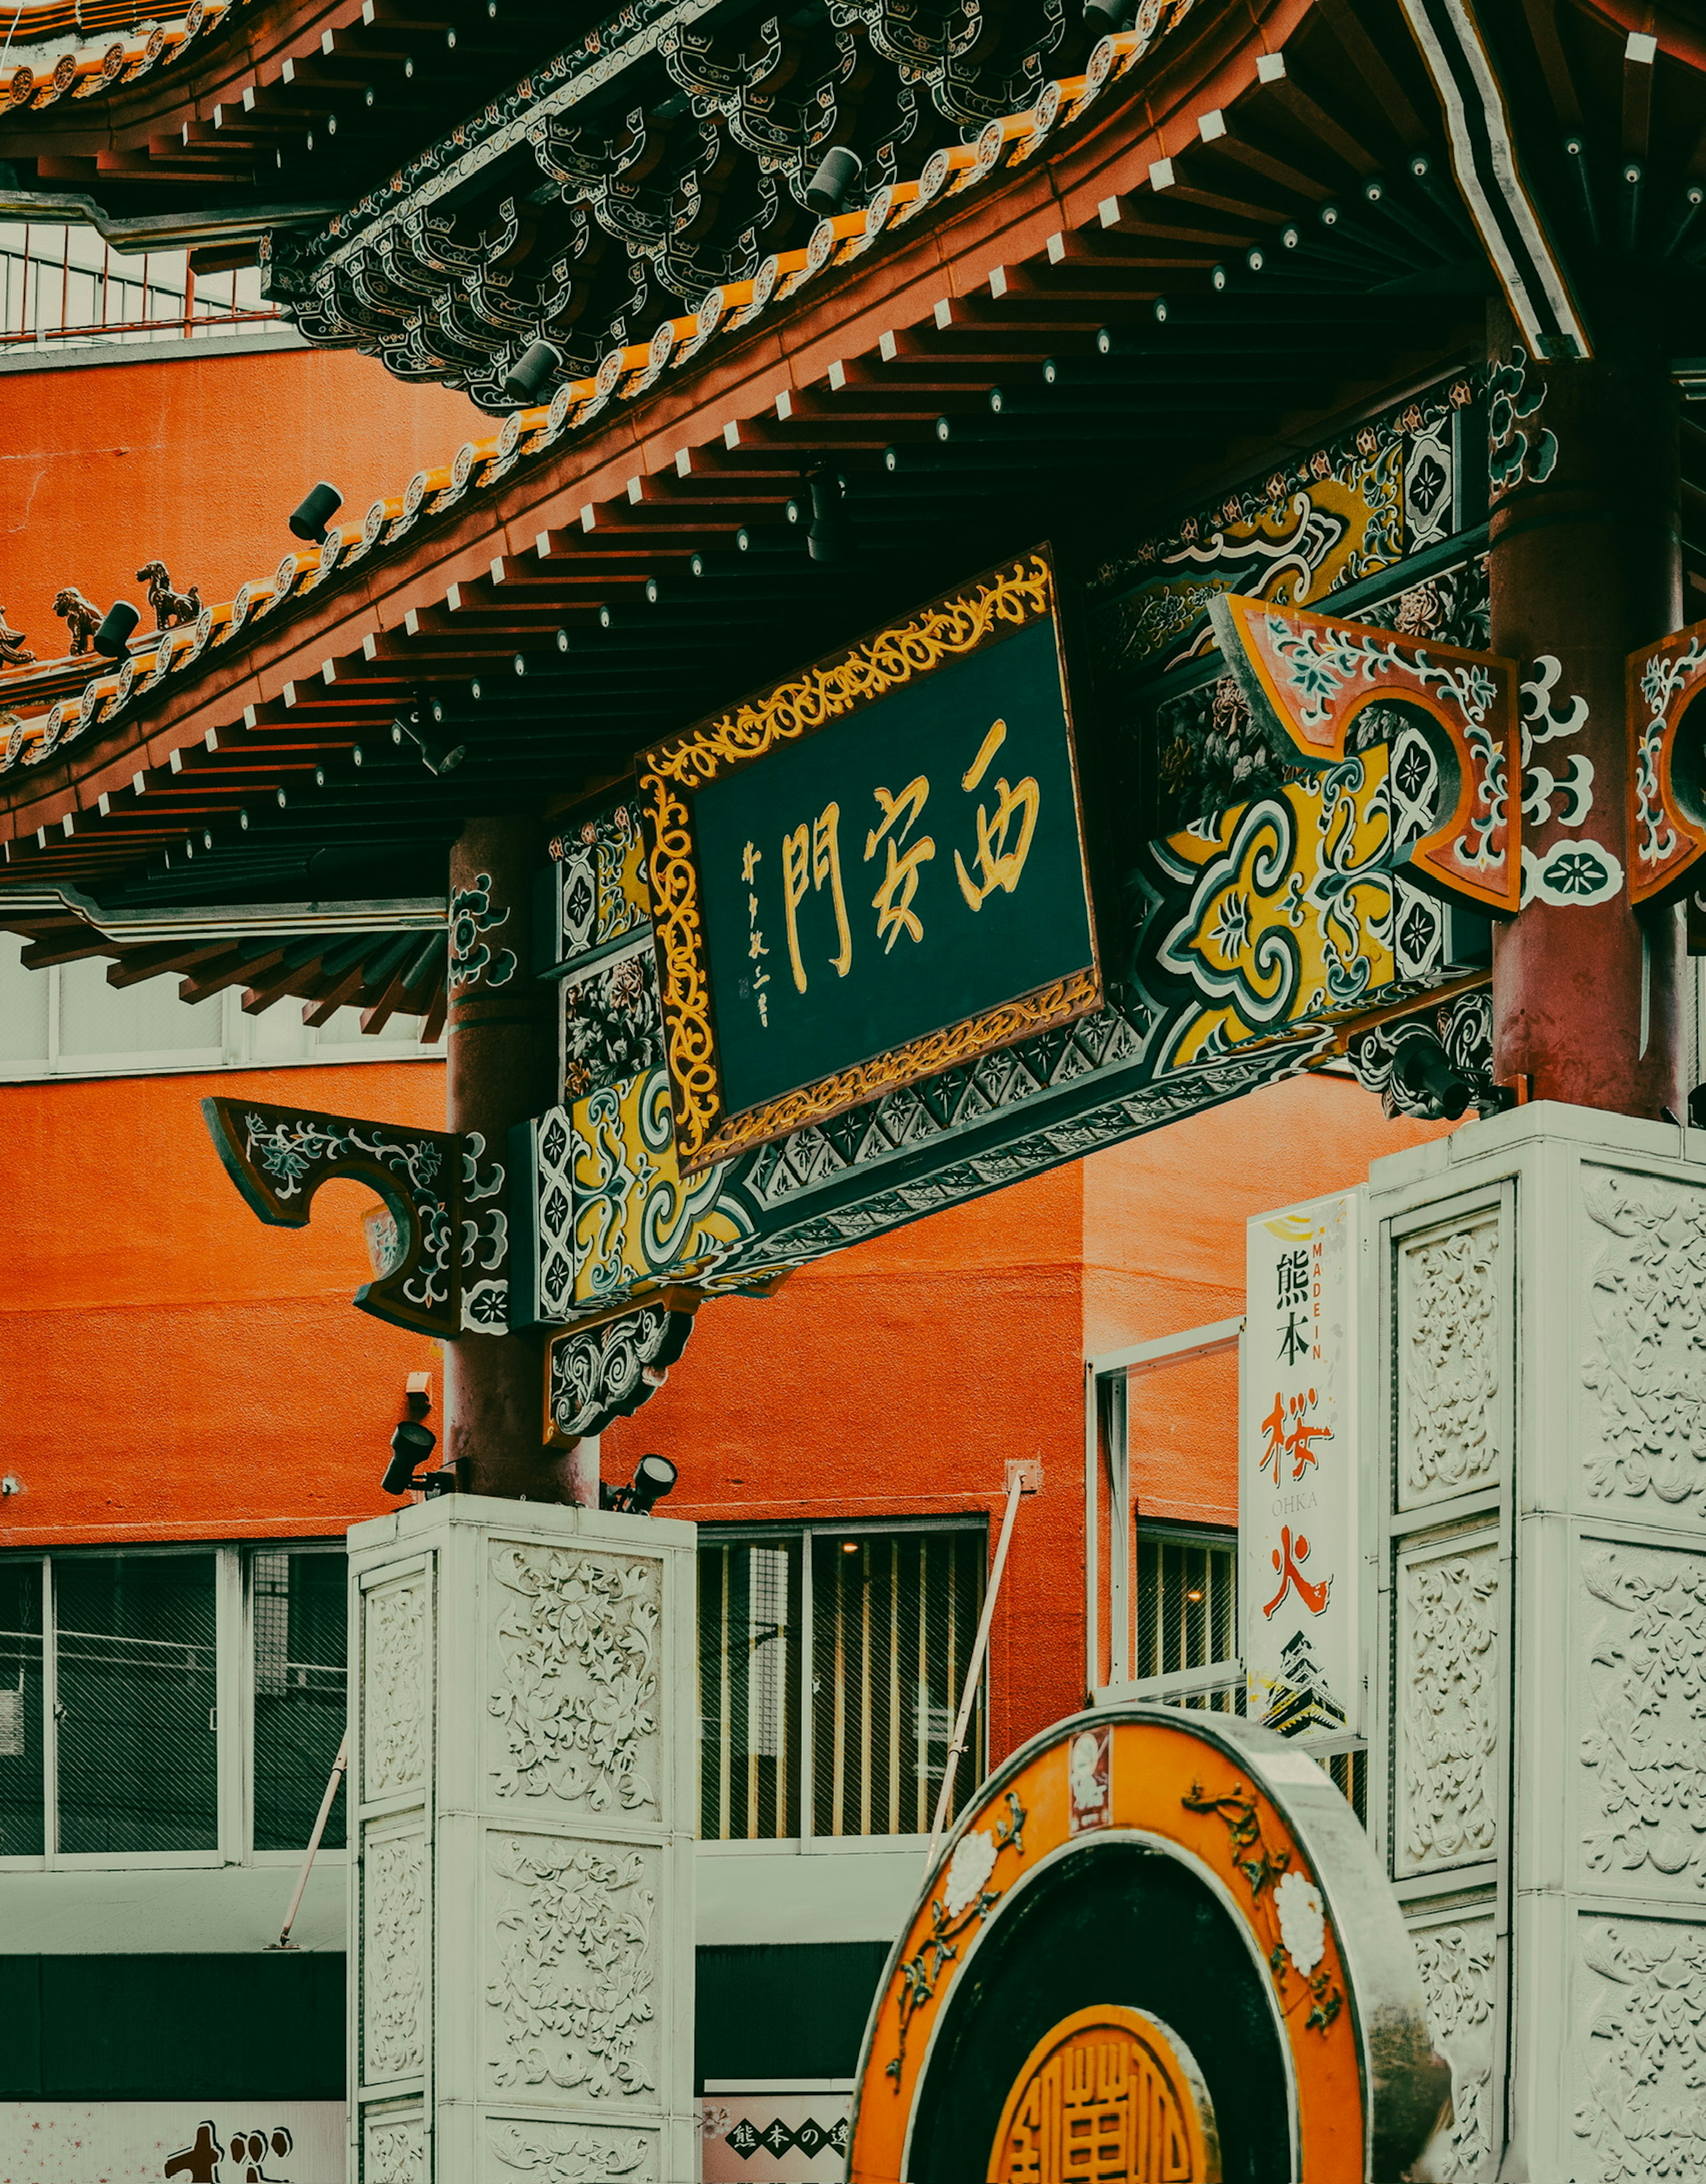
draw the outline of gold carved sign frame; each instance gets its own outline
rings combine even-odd
[[[680,1167],[689,1173],[1098,1009],[1103,1000],[1068,682],[1060,643],[1054,569],[1047,547],[1039,547],[933,600],[909,616],[641,754],[636,766],[646,828],[665,1046]],[[1086,967],[764,1101],[731,1112],[724,1097],[693,802],[697,792],[990,645],[998,644],[1047,617],[1053,627],[1091,960]]]

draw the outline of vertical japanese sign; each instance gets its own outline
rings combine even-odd
[[[1283,1734],[1322,1740],[1360,1733],[1364,1703],[1359,1658],[1355,1368],[1360,1196],[1353,1192],[1320,1199],[1250,1220],[1248,1229],[1246,1326],[1240,1370],[1240,1590],[1249,1715]]]

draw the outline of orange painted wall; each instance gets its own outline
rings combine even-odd
[[[684,1361],[645,1412],[605,1436],[606,1475],[625,1477],[640,1451],[660,1447],[683,1466],[674,1511],[705,1520],[1000,1511],[1005,1460],[1041,1455],[1048,1485],[1025,1505],[993,1639],[993,1749],[999,1753],[1082,1701],[1082,1359],[1240,1312],[1247,1215],[1361,1178],[1370,1159],[1433,1132],[1381,1121],[1376,1102],[1349,1083],[1314,1078],[1280,1087],[845,1251],[798,1273],[773,1301],[708,1306]],[[11,1223],[0,1286],[0,1463],[25,1490],[0,1505],[0,1545],[331,1533],[388,1506],[376,1485],[408,1373],[437,1366],[433,1345],[353,1312],[347,1300],[367,1273],[358,1188],[328,1185],[307,1232],[264,1228],[241,1202],[214,1156],[195,1106],[207,1091],[288,1100],[425,1125],[442,1123],[442,1070],[420,1063],[0,1087],[0,1188]],[[303,352],[225,358],[210,350],[122,367],[0,376],[0,599],[45,655],[58,649],[51,593],[72,581],[99,601],[136,590],[132,571],[150,554],[214,599],[276,565],[289,509],[315,476],[333,477],[355,510],[471,437],[477,415],[463,397],[400,384],[365,358]],[[1153,1515],[1229,1523],[1235,1513],[1235,1369],[1220,1359],[1148,1379],[1133,1417],[1138,1507]]]
[[[1251,1215],[1360,1183],[1373,1160],[1444,1133],[1450,1126],[1385,1119],[1377,1100],[1347,1078],[1316,1076],[1287,1081],[1092,1157],[1086,1165],[1085,1354],[1092,1357],[1242,1314],[1246,1222]],[[1236,1356],[1227,1354],[1144,1375],[1130,1385],[1130,1433],[1136,1505],[1154,1518],[1236,1523]]]
[[[709,1521],[999,1512],[1008,1457],[1042,1456],[1046,1491],[1025,1505],[993,1642],[993,1746],[1002,1752],[1081,1702],[1082,1359],[1086,1355],[1241,1311],[1243,1220],[1250,1212],[1359,1179],[1370,1159],[1431,1133],[1384,1121],[1358,1087],[1314,1079],[1273,1090],[853,1248],[801,1271],[770,1301],[724,1301],[703,1310],[686,1357],[644,1412],[604,1436],[606,1474],[622,1478],[645,1448],[665,1450],[684,1471],[672,1512]],[[438,1369],[434,1345],[354,1312],[348,1301],[367,1271],[357,1186],[328,1185],[306,1231],[267,1228],[252,1217],[219,1165],[196,1106],[205,1093],[286,1099],[431,1127],[443,1116],[441,1067],[418,1063],[0,1087],[0,1174],[12,1224],[0,1309],[0,1419],[5,1463],[25,1490],[0,1505],[0,1545],[326,1534],[390,1507],[376,1485],[408,1373]],[[1153,1516],[1232,1521],[1235,1375],[1218,1362],[1148,1381],[1134,1431],[1138,1506]]]
[[[625,1477],[646,1448],[667,1451],[685,1470],[673,1507],[697,1518],[870,1517],[1001,1510],[1006,1459],[1042,1456],[1049,1483],[1043,1495],[1024,1503],[992,1646],[992,1748],[1002,1752],[1081,1702],[1081,1270],[1084,1170],[1072,1166],[851,1248],[797,1273],[771,1301],[721,1302],[703,1310],[686,1355],[644,1411],[603,1436],[606,1475]]]
[[[64,651],[65,627],[50,611],[54,593],[72,583],[103,607],[122,595],[142,603],[134,573],[146,559],[164,559],[178,588],[196,583],[208,603],[230,599],[247,578],[271,574],[292,544],[286,515],[317,478],[331,479],[357,515],[383,493],[400,493],[417,469],[447,460],[464,441],[488,432],[492,423],[463,395],[395,380],[376,361],[347,352],[286,351],[223,357],[211,341],[164,348],[159,361],[0,374],[0,602],[42,660]]]
[[[392,1506],[376,1490],[408,1373],[437,1366],[432,1344],[351,1308],[349,1299],[368,1272],[358,1217],[374,1201],[355,1185],[329,1185],[306,1232],[264,1227],[248,1212],[220,1165],[196,1104],[206,1094],[303,1100],[326,1109],[442,1128],[442,1067],[419,1062],[303,1071],[136,1078],[0,1088],[0,1175],[9,1230],[0,1298],[0,1455],[25,1491],[0,1505],[0,1546],[98,1540],[329,1534]]]

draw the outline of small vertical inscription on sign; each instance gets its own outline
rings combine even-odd
[[[1241,1609],[1250,1715],[1285,1735],[1335,1739],[1361,1733],[1362,1695],[1358,1638],[1355,1312],[1359,1220],[1359,1195],[1347,1192],[1252,1219],[1248,1228],[1246,1324],[1241,1376],[1240,1494]]]

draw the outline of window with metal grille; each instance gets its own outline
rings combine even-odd
[[[344,1733],[347,1716],[346,1565],[342,1555],[264,1548],[253,1553],[250,1565],[253,1680],[253,1847],[257,1851],[298,1849],[305,1847]],[[322,1839],[323,1848],[334,1849],[346,1846],[342,1797],[335,1802]]]
[[[54,1570],[58,1849],[67,1853],[211,1850],[218,1847],[216,1567],[213,1553],[60,1559]]]
[[[0,1565],[0,1857],[40,1856],[44,1847],[42,1719],[42,1578],[40,1561]]]
[[[1225,1683],[1181,1694],[1180,1702],[1227,1712],[1243,1712],[1243,1679],[1236,1658],[1236,1534],[1139,1526],[1136,1539],[1135,1678],[1141,1681],[1227,1666]]]
[[[702,1545],[697,1561],[703,1833],[708,1836],[749,1839],[791,1837],[797,1833],[800,1701],[800,1540],[796,1538]]]
[[[336,1548],[292,1546],[69,1552],[51,1557],[0,1557],[0,1861],[69,1858],[214,1864],[274,1853],[283,1861],[304,1847],[343,1734],[346,1706],[345,1557]],[[324,1841],[329,1850],[345,1841],[340,1802],[334,1805]],[[244,1769],[251,1769],[253,1832],[242,1830]]]
[[[720,1840],[928,1833],[932,1823],[982,1603],[986,1558],[985,1528],[980,1524],[702,1537],[699,1562],[702,1835]],[[948,1808],[950,1819],[981,1775],[984,1734],[982,1694],[975,1704]]]

